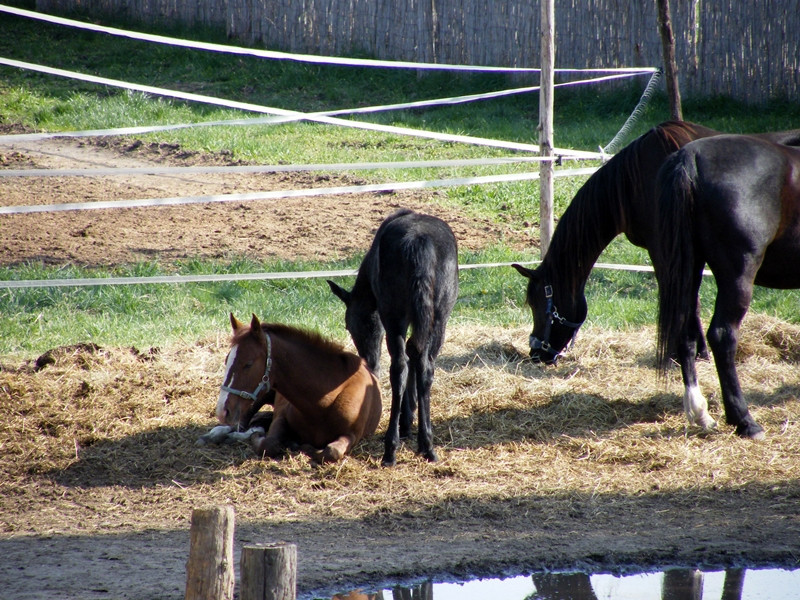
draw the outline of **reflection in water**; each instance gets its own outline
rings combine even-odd
[[[487,599],[510,600],[800,600],[800,570],[760,569],[731,569],[705,572],[695,569],[670,569],[663,572],[622,576],[604,574],[568,573],[536,573],[529,577],[523,576],[507,579],[481,580],[459,584],[427,582],[410,586],[401,586],[370,593],[359,591],[335,595],[332,600],[483,600]]]

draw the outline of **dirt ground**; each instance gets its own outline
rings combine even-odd
[[[432,406],[439,463],[427,464],[404,447],[395,469],[380,468],[380,435],[366,441],[342,464],[314,469],[302,455],[271,462],[257,460],[246,446],[196,447],[194,441],[211,427],[226,333],[151,355],[131,349],[84,346],[57,349],[41,363],[0,360],[0,475],[0,579],[5,593],[18,600],[69,599],[173,600],[183,597],[191,508],[232,503],[237,513],[236,552],[248,544],[286,540],[298,545],[300,597],[327,597],[353,588],[432,578],[440,580],[517,574],[546,569],[583,569],[596,572],[671,566],[797,566],[800,556],[800,431],[796,348],[800,328],[762,318],[747,326],[740,372],[755,415],[769,435],[763,444],[737,439],[724,424],[717,432],[704,433],[685,428],[675,373],[668,388],[653,373],[652,329],[625,333],[587,329],[573,352],[552,369],[524,361],[526,329],[460,327],[451,329],[437,367]],[[530,248],[529,235],[502,222],[480,219],[430,202],[432,191],[165,208],[3,216],[0,261],[8,266],[35,260],[55,264],[113,265],[152,259],[235,256],[332,259],[365,249],[381,219],[400,206],[422,209],[450,221],[463,248],[480,248],[500,240]],[[213,194],[357,183],[359,174],[337,177],[315,174],[204,175],[154,176],[0,178],[3,206]],[[190,155],[178,148],[123,142],[61,140],[0,146],[0,169],[227,164],[227,157]],[[712,412],[721,420],[712,364],[703,364],[700,376],[710,393]]]
[[[113,265],[157,259],[165,261],[188,258],[225,258],[234,257],[331,260],[350,256],[367,248],[381,219],[400,207],[424,210],[448,220],[463,249],[477,249],[502,240],[517,247],[532,247],[530,234],[488,219],[476,219],[429,202],[431,196],[445,192],[403,192],[355,194],[153,208],[107,210],[4,216],[0,255],[0,264],[17,264],[32,261],[50,264]],[[364,183],[356,170],[350,176],[302,172],[247,174],[143,175],[103,177],[6,177],[0,183],[4,206],[235,194],[264,191],[357,185]],[[90,141],[56,140],[0,146],[0,169],[58,168],[65,169],[113,167],[232,165],[229,156],[188,153],[174,146],[99,139]]]

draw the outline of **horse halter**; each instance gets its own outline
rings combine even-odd
[[[220,386],[221,390],[228,393],[233,394],[252,401],[257,402],[259,396],[264,392],[268,392],[272,389],[269,381],[269,377],[272,365],[271,348],[271,340],[269,334],[265,331],[265,335],[267,347],[267,355],[265,368],[265,372],[255,390],[251,393],[246,391],[240,390],[224,385]]]
[[[560,316],[553,302],[553,291],[551,285],[545,285],[544,287],[546,302],[546,321],[543,338],[543,340],[532,334],[529,337],[529,345],[532,350],[541,350],[551,355],[554,363],[561,354],[561,351],[557,351],[549,344],[551,329],[554,321],[556,321],[561,325],[571,328],[574,330],[570,337],[570,348],[573,343],[578,329],[582,326],[583,322],[572,322]]]

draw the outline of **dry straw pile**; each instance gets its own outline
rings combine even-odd
[[[193,506],[234,502],[239,519],[267,520],[393,518],[407,511],[430,511],[431,518],[502,518],[502,514],[486,515],[491,499],[502,499],[496,511],[529,510],[531,502],[567,503],[571,497],[628,497],[679,490],[700,497],[755,482],[769,487],[797,481],[800,438],[797,365],[800,328],[762,316],[748,319],[741,343],[740,372],[755,418],[767,428],[768,441],[760,444],[738,439],[726,425],[711,434],[686,427],[680,400],[682,388],[676,368],[665,383],[655,378],[653,329],[625,331],[583,330],[574,350],[552,368],[531,364],[525,357],[526,331],[453,326],[437,366],[432,407],[436,441],[442,459],[435,465],[420,460],[408,446],[399,454],[396,469],[380,468],[382,422],[378,432],[343,463],[318,469],[300,454],[278,461],[258,461],[247,446],[197,447],[194,441],[214,425],[213,412],[227,340],[222,336],[190,346],[147,351],[86,345],[55,349],[35,362],[2,365],[0,384],[4,410],[0,416],[0,525],[3,535],[169,527],[186,522]],[[723,422],[713,364],[700,363],[700,376],[715,416]],[[389,397],[388,383],[384,377],[384,399]]]

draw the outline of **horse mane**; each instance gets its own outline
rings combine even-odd
[[[631,206],[653,183],[650,176],[642,176],[643,171],[648,172],[653,169],[644,164],[653,150],[667,156],[693,139],[716,133],[712,130],[689,122],[669,121],[654,127],[626,146],[593,174],[578,191],[558,222],[546,258],[557,274],[572,291],[583,285],[597,258],[604,248],[619,234],[626,231],[631,224]]]
[[[274,323],[262,323],[262,330],[266,333],[274,334],[302,341],[312,347],[331,354],[342,354],[347,353],[343,345],[336,341],[326,338],[320,333],[289,325]],[[231,339],[231,346],[235,345],[248,335],[250,331],[249,327],[240,330],[234,333]]]

